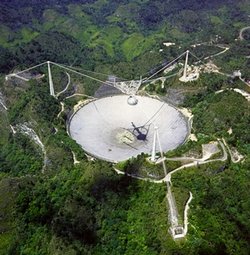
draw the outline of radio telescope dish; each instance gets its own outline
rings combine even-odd
[[[162,151],[172,150],[184,142],[189,132],[189,129],[187,121],[183,114],[175,108],[166,103],[159,100],[147,97],[137,96],[128,97],[126,94],[102,98],[93,101],[84,106],[75,113],[71,119],[68,129],[71,136],[89,154],[97,158],[112,162],[118,162],[138,155],[142,153],[150,154],[152,149],[154,129],[154,125],[158,127],[159,136],[161,141]]]

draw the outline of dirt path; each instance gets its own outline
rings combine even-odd
[[[192,157],[193,162],[186,164],[182,165],[181,167],[177,168],[174,170],[168,173],[164,178],[160,180],[156,180],[155,183],[168,182],[172,183],[171,182],[171,178],[172,174],[176,173],[176,172],[181,170],[184,169],[195,166],[203,164],[205,164],[218,161],[226,161],[227,159],[227,154],[226,149],[223,143],[219,140],[219,143],[222,148],[223,154],[221,158],[208,160],[207,156],[203,157],[204,158],[196,159],[193,158]],[[181,159],[179,158],[175,158],[179,160]],[[187,158],[187,159],[191,159],[191,158]],[[184,158],[185,160],[185,157]]]
[[[78,161],[74,152],[72,151],[71,150],[73,157],[73,161],[74,165],[81,163],[79,162],[81,161]]]
[[[150,178],[140,177],[132,174],[126,173],[114,167],[114,169],[117,174],[121,174],[129,176],[136,179],[150,182],[155,183],[160,183],[167,182],[171,183],[171,178],[172,174],[173,174],[183,169],[184,169],[199,165],[204,164],[220,161],[226,161],[228,157],[225,146],[219,139],[219,143],[222,148],[223,154],[221,158],[215,159],[207,160],[207,156],[206,158],[197,158],[199,159],[194,158],[184,157],[168,158],[164,158],[164,160],[168,160],[170,159],[175,161],[175,158],[178,162],[181,159],[188,159],[193,160],[193,162],[185,164],[178,168],[168,173],[167,174],[165,177],[159,180],[155,180]]]
[[[239,153],[236,149],[233,151],[230,149],[224,138],[222,138],[223,142],[225,145],[229,153],[231,159],[233,163],[236,163],[240,162],[243,158],[244,160],[244,156]]]
[[[245,27],[240,30],[239,37],[240,40],[244,40],[243,34],[246,30],[250,29],[250,26],[246,26],[248,27]]]
[[[217,94],[218,94],[228,90],[232,90],[236,92],[237,93],[241,94],[247,101],[250,101],[250,94],[244,90],[235,88],[234,89],[230,88],[230,89],[219,90],[214,93]]]
[[[57,118],[59,118],[62,113],[63,113],[65,109],[65,105],[64,102],[60,102],[61,106],[61,111],[58,113]]]
[[[250,83],[246,82],[242,77],[239,77],[241,81],[247,85],[249,87],[250,87]]]
[[[154,180],[149,178],[145,178],[126,173],[121,171],[114,167],[117,174],[121,174],[125,175],[125,174],[133,178],[140,180],[147,181],[155,183],[161,183],[166,182],[167,186],[167,194],[166,196],[168,204],[169,209],[169,213],[171,224],[171,228],[170,228],[172,235],[174,239],[181,238],[185,237],[188,231],[188,223],[189,225],[188,216],[189,205],[194,197],[191,192],[188,200],[185,206],[184,213],[184,223],[182,228],[178,222],[178,213],[177,209],[173,195],[171,191],[171,176],[178,171],[199,165],[218,161],[222,161],[222,162],[227,160],[228,156],[224,143],[226,144],[224,138],[222,141],[218,139],[218,142],[222,149],[223,154],[220,158],[208,160],[213,155],[215,154],[210,151],[203,150],[203,157],[198,159],[186,157],[178,157],[170,159],[164,157],[163,164],[165,160],[182,160],[186,159],[194,161],[184,165],[166,174],[164,178],[160,180]],[[177,231],[181,229],[182,230],[179,234]],[[214,149],[209,148],[213,151]]]
[[[68,82],[64,89],[58,93],[57,92],[56,97],[58,97],[67,90],[71,82],[71,78],[68,72],[66,72],[66,74],[68,78]]]
[[[234,91],[240,94],[245,97],[247,101],[250,101],[250,94],[247,92],[243,90],[235,88],[234,90],[233,88]]]
[[[217,56],[221,55],[222,54],[223,54],[230,49],[229,47],[225,47],[220,45],[216,45],[214,46],[218,47],[222,49],[222,51],[212,55],[205,57],[204,60]]]
[[[184,232],[183,234],[185,237],[188,231],[188,222],[189,224],[188,219],[188,215],[189,205],[191,202],[193,198],[193,196],[191,192],[190,191],[190,195],[188,200],[185,206],[184,215]]]

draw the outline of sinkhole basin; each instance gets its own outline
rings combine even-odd
[[[137,102],[134,106],[129,104],[127,95],[117,95],[99,99],[92,101],[81,108],[71,117],[68,127],[69,134],[87,153],[97,158],[112,162],[117,162],[125,160],[143,153],[150,154],[152,150],[155,128],[157,126],[161,147],[164,152],[174,149],[184,142],[189,132],[189,127],[187,118],[176,108],[162,101],[148,97],[140,96],[136,96]],[[159,145],[157,140],[156,150],[159,151]]]

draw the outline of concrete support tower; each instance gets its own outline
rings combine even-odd
[[[51,71],[50,65],[50,61],[47,61],[48,69],[49,82],[50,90],[50,95],[55,97],[55,95],[53,83]]]
[[[154,130],[153,144],[152,148],[151,161],[154,162],[156,161],[156,139],[158,138],[157,133],[158,135],[158,126],[157,128],[155,125]]]
[[[158,147],[161,154],[161,157],[163,157],[163,154],[160,141],[159,137],[158,128],[156,125],[154,128],[154,133],[153,142],[152,149],[151,160],[152,162],[156,162],[157,158],[156,157],[156,147],[158,143]]]
[[[186,80],[187,76],[187,70],[188,60],[189,54],[189,50],[187,50],[186,53],[185,63],[184,68],[183,76],[183,80]]]

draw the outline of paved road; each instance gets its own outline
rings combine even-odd
[[[204,161],[201,157],[201,159],[188,158],[187,156],[187,159],[193,160],[193,162],[186,164],[185,164],[178,168],[168,173],[163,179],[158,180],[150,179],[152,178],[141,177],[121,171],[114,167],[114,170],[119,174],[125,174],[133,178],[150,182],[155,183],[160,183],[167,182],[171,183],[171,175],[174,173],[183,169],[203,164],[205,164],[218,161],[226,161],[228,157],[224,144],[219,140],[219,144],[220,144],[222,148],[223,154],[221,158],[213,159]],[[181,158],[175,158],[179,160]]]
[[[171,178],[172,174],[183,169],[199,165],[204,164],[205,164],[218,161],[226,161],[228,156],[227,155],[226,149],[223,143],[219,140],[219,143],[222,148],[223,152],[223,153],[222,157],[218,159],[214,159],[203,161],[200,159],[194,161],[194,162],[186,164],[170,172],[162,179],[155,182],[170,182],[171,184]]]
[[[190,195],[188,200],[185,206],[184,213],[184,221],[183,232],[180,234],[175,234],[175,229],[176,231],[179,226],[178,217],[178,213],[174,197],[171,191],[171,175],[174,173],[183,169],[191,167],[196,166],[199,164],[205,164],[218,161],[226,161],[228,157],[228,155],[225,146],[221,140],[218,140],[223,152],[223,155],[218,159],[204,160],[206,159],[192,159],[195,160],[191,163],[186,164],[168,173],[163,179],[159,180],[153,180],[148,178],[144,178],[127,174],[127,175],[137,179],[151,182],[155,183],[159,183],[166,182],[167,186],[167,194],[166,196],[169,209],[172,233],[174,239],[178,238],[182,238],[186,236],[188,229],[188,215],[189,205],[193,198],[192,194],[190,191]],[[125,174],[125,173],[115,168],[113,169],[119,174]],[[165,162],[163,160],[163,166]],[[192,158],[188,158],[186,159],[190,159]],[[175,158],[178,159],[180,158]]]

